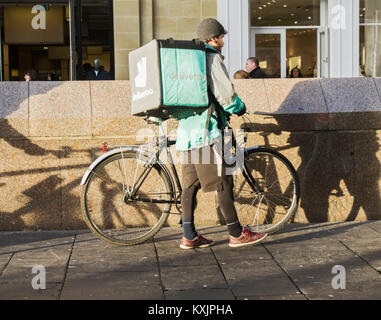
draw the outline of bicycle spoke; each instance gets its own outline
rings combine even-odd
[[[283,226],[290,218],[296,210],[298,196],[295,196],[297,187],[294,175],[289,167],[280,155],[266,148],[261,148],[249,151],[246,160],[246,166],[255,182],[261,189],[261,193],[250,190],[247,186],[248,181],[242,176],[234,178],[238,181],[237,188],[233,188],[238,216],[245,221],[249,221],[249,225],[261,232],[274,232]]]
[[[289,198],[287,202],[286,200],[279,198],[281,197],[277,197],[279,201],[286,205],[289,205],[290,203]],[[269,197],[266,196],[266,199],[274,204],[279,205],[279,203],[275,202],[270,200]]]
[[[255,221],[258,215],[258,213],[260,209],[260,205],[262,201],[263,197],[262,195],[260,198],[260,199],[257,209],[256,214],[255,212],[254,218],[252,224],[255,225]],[[253,205],[255,200],[257,199],[255,199],[252,203],[251,205]]]
[[[92,231],[104,239],[120,245],[130,245],[142,242],[149,238],[158,231],[167,219],[171,204],[173,193],[169,178],[165,170],[154,163],[144,167],[140,158],[141,153],[138,154],[134,151],[118,154],[106,159],[96,167],[91,177],[83,187],[84,193],[81,197],[81,206],[85,219]]]
[[[95,173],[94,176],[95,177],[98,179],[102,180],[102,182],[106,183],[104,184],[108,184],[111,182],[107,181],[107,178],[111,180],[109,177],[106,177],[106,179],[102,178],[99,174]],[[114,180],[114,184],[117,186],[118,184],[118,182],[117,184]],[[121,189],[122,193],[123,191],[123,189]],[[118,188],[120,189],[120,187]]]
[[[127,192],[126,191],[126,187],[127,185],[125,186],[124,180],[121,167],[120,166],[120,160],[119,160],[115,162],[119,163],[118,164],[117,168],[119,169],[121,180],[122,181],[123,193]]]

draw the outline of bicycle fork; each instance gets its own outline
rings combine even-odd
[[[248,167],[246,162],[244,162],[244,170],[242,170],[242,173],[249,185],[253,192],[260,195],[264,195],[264,191],[262,187],[260,186],[252,175]]]

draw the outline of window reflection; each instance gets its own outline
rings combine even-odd
[[[381,23],[381,1],[377,0],[360,0],[360,23]]]
[[[363,76],[377,77],[381,76],[381,1],[375,0],[360,0],[360,51],[360,75]]]
[[[280,78],[281,74],[280,56],[281,52],[281,39],[280,34],[257,34],[255,38],[256,56],[259,61],[259,65],[266,74],[268,78]]]
[[[360,75],[364,76],[375,77],[380,77],[381,75],[381,26],[360,26]]]
[[[301,78],[302,77],[317,77],[317,29],[290,29],[286,31],[287,47],[287,76],[289,77],[295,77],[295,68],[300,70],[299,74]],[[294,76],[291,71],[294,70]]]

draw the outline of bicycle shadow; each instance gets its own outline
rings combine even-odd
[[[44,95],[61,86],[64,82],[50,82],[46,85],[37,85],[32,91],[28,82],[1,82],[0,87],[1,94],[0,105],[0,141],[10,145],[2,155],[3,163],[0,175],[0,185],[4,194],[12,198],[2,202],[2,209],[0,215],[1,230],[36,230],[44,227],[58,229],[62,228],[62,199],[65,192],[65,200],[71,203],[79,201],[72,190],[79,185],[80,179],[76,179],[66,184],[61,174],[63,170],[74,170],[87,167],[89,163],[83,164],[76,164],[69,166],[63,165],[62,160],[69,157],[72,151],[70,146],[60,146],[56,139],[52,142],[48,139],[33,139],[28,138],[30,130],[30,97]],[[74,215],[70,217],[71,223],[82,223]],[[94,150],[88,150],[91,155]]]
[[[351,131],[342,129],[332,130],[331,126],[335,123],[345,125],[346,120],[354,120],[355,115],[349,114],[331,114],[324,112],[308,113],[308,101],[317,98],[313,95],[309,97],[308,94],[321,87],[318,80],[309,80],[296,83],[282,102],[271,115],[265,115],[253,116],[255,122],[261,116],[262,123],[247,124],[240,127],[246,131],[256,133],[259,144],[276,149],[288,157],[297,171],[300,180],[301,192],[300,206],[308,222],[327,222],[334,218],[343,221],[353,221],[364,217],[369,220],[381,219],[381,203],[379,182],[381,173],[377,153],[380,147],[377,135],[375,130],[355,130]],[[304,110],[304,114],[297,114],[300,109]],[[321,90],[325,104],[324,92]],[[296,217],[302,213],[298,212]],[[359,120],[361,125],[361,116]],[[281,146],[278,145],[281,140]]]
[[[30,98],[50,93],[52,102],[57,94],[54,90],[66,82],[55,82],[31,84],[24,82],[2,82],[0,86],[0,132],[1,142],[8,145],[7,152],[2,155],[4,161],[0,175],[0,189],[6,194],[10,193],[11,201],[3,201],[0,211],[0,225],[2,230],[34,230],[44,228],[64,229],[73,226],[78,229],[86,227],[79,210],[80,196],[78,191],[82,176],[90,163],[98,157],[102,149],[92,147],[84,143],[82,148],[72,147],[74,141],[64,141],[59,137],[52,139],[39,138],[33,139],[29,138],[31,130]],[[116,197],[115,190],[110,190],[103,184],[100,190],[102,200],[99,208],[105,212],[104,219],[107,223],[111,221],[107,214],[111,212],[114,220],[120,224],[123,220],[123,212],[119,212],[113,201]],[[141,223],[147,224],[146,209],[140,208],[138,212]],[[160,208],[151,206],[152,214],[157,221],[161,215]],[[34,104],[34,112],[43,116]],[[30,85],[35,85],[31,90]],[[34,98],[34,103],[39,100]],[[78,152],[79,156],[73,154]]]

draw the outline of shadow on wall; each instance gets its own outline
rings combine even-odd
[[[53,103],[58,99],[57,104],[61,103],[69,89],[61,88],[55,91],[57,87],[64,86],[65,82],[31,83],[0,83],[0,144],[5,151],[0,156],[0,191],[5,195],[0,203],[0,230],[73,229],[87,228],[80,212],[80,183],[83,175],[90,164],[94,160],[103,152],[101,146],[97,147],[83,136],[79,139],[66,139],[60,136],[55,138],[51,133],[56,133],[53,126],[64,116],[60,115],[53,117],[49,115],[43,120],[44,112],[37,109],[38,98],[33,100],[33,106],[30,98],[41,96],[41,109],[48,103]],[[101,201],[93,203],[100,211],[109,213],[99,218],[104,223],[125,223],[125,217],[120,209],[120,186],[112,171],[103,170],[99,180],[98,188],[93,189]],[[36,129],[40,123],[49,131],[35,130],[37,136],[30,139],[31,125]],[[147,222],[144,206],[139,210],[141,223]],[[157,219],[159,215],[159,208],[153,208],[150,216]],[[69,114],[81,117],[82,114],[74,113]],[[112,221],[110,221],[110,212],[112,212]],[[71,88],[76,85],[71,83]],[[33,122],[35,117],[38,122]],[[61,126],[67,126],[64,122]],[[118,172],[116,177],[120,177]]]
[[[62,229],[61,209],[62,205],[62,196],[65,192],[65,201],[75,204],[79,202],[78,196],[73,195],[71,191],[80,184],[80,177],[64,185],[66,180],[61,177],[62,170],[73,170],[88,167],[89,163],[78,164],[66,166],[61,166],[61,160],[68,157],[72,151],[70,147],[63,147],[59,149],[43,148],[44,141],[35,143],[27,137],[29,129],[29,98],[30,91],[27,83],[2,82],[0,86],[2,96],[0,102],[0,135],[5,152],[1,155],[0,190],[5,196],[0,203],[0,230],[24,230],[43,229],[47,227],[51,229]],[[36,95],[42,95],[56,87],[61,86],[62,82],[50,82],[49,87],[41,86]],[[95,149],[81,150],[88,153],[91,158],[95,158]],[[79,224],[83,221],[73,215],[72,219],[77,219]],[[13,148],[4,148],[4,142]],[[38,157],[38,160],[30,160],[34,157]],[[9,194],[13,189],[15,194]],[[43,165],[48,161],[50,165]],[[33,185],[33,180],[38,181]],[[16,150],[21,150],[21,153]]]
[[[362,116],[357,119],[351,112],[329,113],[327,105],[331,103],[329,97],[325,96],[319,80],[297,82],[271,118],[272,124],[254,124],[245,128],[249,131],[261,132],[265,145],[272,146],[272,137],[283,132],[289,132],[287,144],[277,148],[280,152],[296,148],[301,161],[297,168],[301,186],[301,206],[309,222],[328,222],[330,215],[343,214],[342,221],[356,220],[362,210],[368,219],[381,219],[381,204],[379,183],[380,177],[380,162],[376,155],[380,148],[375,129],[351,131],[351,128],[366,129],[367,120],[362,113],[357,113]],[[99,155],[100,149],[91,147],[79,148],[63,147],[64,143],[49,144],[42,140],[28,138],[28,85],[22,82],[22,92],[11,91],[4,95],[9,84],[0,83],[0,142],[1,146],[10,145],[0,156],[0,191],[4,195],[0,202],[0,230],[49,229],[61,229],[80,226],[86,227],[79,214],[79,194],[78,189],[82,175],[90,163]],[[44,95],[56,87],[51,84],[34,93]],[[63,206],[67,208],[65,213],[68,224],[63,222]],[[74,161],[69,160],[74,153],[80,153]],[[359,100],[351,103],[360,105],[361,92],[358,92]],[[24,125],[19,123],[17,119],[24,119]],[[57,82],[56,86],[60,86],[63,82]],[[302,112],[298,116],[295,111]],[[375,114],[369,113],[370,118]]]
[[[352,221],[356,219],[362,210],[368,220],[373,220],[381,219],[381,198],[379,185],[380,177],[380,161],[376,155],[380,147],[375,129],[381,129],[376,126],[372,130],[367,123],[374,122],[375,113],[334,112],[334,104],[358,103],[357,108],[364,106],[363,92],[358,92],[355,98],[351,97],[349,103],[347,96],[341,99],[340,92],[336,93],[336,102],[332,102],[319,80],[310,80],[296,83],[287,96],[270,118],[276,119],[277,124],[255,124],[246,126],[246,130],[260,133],[263,137],[265,145],[272,147],[270,139],[271,135],[289,131],[289,137],[285,146],[275,147],[279,151],[296,148],[301,162],[297,169],[301,187],[301,199],[300,206],[304,211],[306,218],[309,222],[325,222],[330,221],[330,216],[340,217],[340,221]],[[309,112],[311,103],[314,113],[295,114],[295,111]],[[352,109],[353,105],[343,109]],[[355,81],[364,81],[360,79]]]

